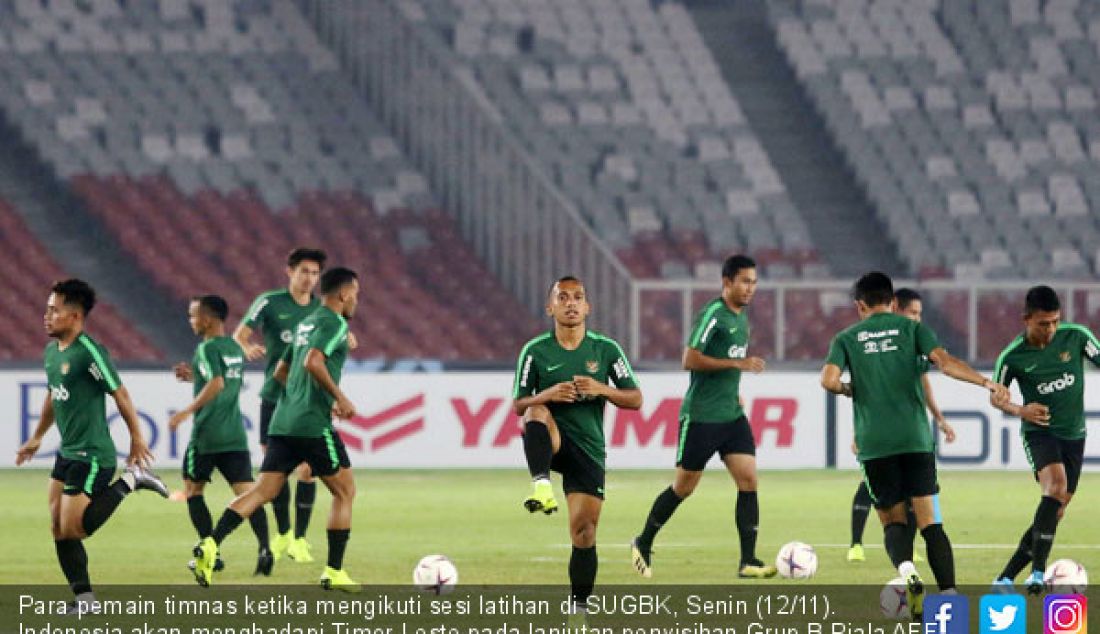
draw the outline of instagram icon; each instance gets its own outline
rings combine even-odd
[[[1087,601],[1085,596],[1077,594],[1052,594],[1044,597],[1044,634],[1087,634]]]

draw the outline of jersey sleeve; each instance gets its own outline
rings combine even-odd
[[[831,341],[825,364],[837,365],[842,371],[848,367],[848,362],[847,353],[838,336]]]
[[[518,399],[533,395],[536,391],[538,384],[538,371],[535,362],[535,355],[531,345],[527,344],[523,349],[518,357],[515,375],[513,385],[513,399]]]
[[[345,339],[348,331],[346,320],[326,319],[319,323],[309,337],[309,347],[319,349],[326,357],[331,356],[336,349]]]
[[[107,393],[114,393],[122,384],[119,375],[107,350],[103,347],[87,339],[81,339],[91,357],[89,368],[89,372],[100,387]]]
[[[266,309],[270,302],[270,298],[265,294],[261,294],[254,301],[245,314],[242,320],[242,324],[250,328],[255,329],[258,324],[262,326]]]
[[[926,357],[935,349],[941,347],[937,336],[931,328],[922,323],[917,323],[914,334],[918,353]]]
[[[199,359],[199,370],[205,380],[210,381],[217,377],[225,377],[225,365],[222,356],[218,353],[217,349],[207,344],[202,344],[199,348],[198,361]]]
[[[628,359],[618,342],[609,339],[608,343],[611,349],[611,354],[608,355],[609,361],[609,365],[607,369],[607,374],[617,388],[622,389],[638,389],[638,382]]]
[[[1082,354],[1095,366],[1100,368],[1100,341],[1092,331],[1087,326],[1079,325],[1074,325],[1075,329],[1080,334],[1082,341]]]
[[[717,328],[718,318],[717,309],[717,305],[712,305],[700,312],[697,316],[687,342],[687,347],[695,349],[703,352]]]
[[[1010,386],[1015,377],[1010,366],[1007,362],[1007,358],[1008,348],[998,356],[994,366],[993,380],[1007,387]]]

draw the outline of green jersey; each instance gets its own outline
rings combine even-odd
[[[927,367],[922,359],[940,346],[936,335],[928,326],[893,313],[875,313],[841,332],[832,340],[826,362],[849,371],[851,379],[855,434],[859,460],[863,461],[892,455],[933,451],[933,443],[921,379]]]
[[[81,333],[69,346],[61,351],[58,341],[51,341],[44,350],[44,363],[55,420],[61,436],[60,455],[64,458],[97,464],[113,469],[116,462],[116,449],[107,424],[104,395],[115,392],[122,383],[106,349],[85,333]]]
[[[284,357],[290,368],[285,392],[276,409],[270,425],[269,435],[319,438],[332,431],[332,408],[336,398],[317,382],[305,367],[305,359],[310,349],[316,349],[324,354],[326,367],[334,382],[339,383],[348,351],[347,337],[348,325],[343,317],[325,306],[321,306],[299,324],[294,337],[292,346],[285,351]]]
[[[575,376],[587,376],[606,384],[610,380],[619,389],[636,389],[638,385],[631,366],[620,345],[614,340],[589,329],[577,349],[569,350],[563,348],[552,331],[540,335],[527,342],[519,355],[513,388],[513,398],[517,399],[537,394],[559,383],[573,381]],[[560,432],[578,444],[597,463],[604,467],[606,454],[603,420],[606,398],[588,398],[572,403],[547,403],[548,407]]]
[[[319,299],[311,296],[309,304],[301,305],[296,302],[288,289],[284,288],[263,293],[256,298],[243,319],[243,324],[253,329],[259,328],[262,333],[266,350],[265,380],[260,393],[261,400],[276,403],[283,394],[283,386],[272,378],[276,366],[291,342],[296,328],[301,321],[314,312],[320,305]]]
[[[680,410],[680,418],[687,423],[732,423],[745,415],[740,402],[739,388],[742,372],[736,368],[709,372],[691,371],[689,386]],[[697,315],[686,345],[710,357],[721,359],[744,359],[747,355],[749,336],[749,324],[746,311],[733,312],[720,297],[708,303]]]
[[[248,446],[239,404],[244,358],[243,351],[233,339],[223,336],[206,339],[197,346],[192,362],[194,388],[193,393],[196,397],[208,383],[218,377],[223,377],[224,387],[213,400],[205,405],[195,414],[190,442],[197,452],[207,454],[234,451],[248,451]]]
[[[1086,326],[1064,322],[1058,328],[1050,344],[1042,348],[1031,346],[1022,334],[1008,345],[996,359],[993,379],[1008,387],[1013,380],[1017,381],[1025,403],[1037,402],[1047,406],[1051,417],[1049,429],[1055,436],[1068,440],[1086,438],[1086,423],[1084,413],[1084,358],[1100,368],[1100,341]],[[1024,421],[1020,430],[1025,434],[1044,428]]]

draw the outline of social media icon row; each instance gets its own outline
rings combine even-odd
[[[991,595],[981,597],[979,618],[980,634],[1027,634],[1027,609],[1025,596],[1017,595]],[[923,622],[925,634],[969,634],[969,602],[966,597],[957,595],[930,595],[924,600]],[[1044,634],[1087,634],[1087,600],[1083,595],[1071,594],[1052,594],[1044,597],[1043,610]]]

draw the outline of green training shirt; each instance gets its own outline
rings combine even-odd
[[[681,407],[680,416],[683,425],[697,423],[731,423],[745,415],[740,402],[739,388],[742,372],[736,368],[718,371],[691,371],[689,386]],[[739,312],[731,311],[720,296],[708,303],[697,315],[686,345],[710,357],[721,359],[746,359],[750,332],[746,309]]]
[[[266,354],[265,379],[260,394],[261,399],[273,403],[278,401],[283,392],[283,386],[272,378],[275,368],[292,340],[296,328],[301,321],[314,312],[320,305],[320,299],[311,296],[309,303],[303,306],[297,303],[287,288],[281,288],[260,294],[254,301],[244,317],[242,324],[262,332]]]
[[[195,414],[191,437],[191,444],[197,452],[205,454],[248,450],[247,439],[243,424],[239,401],[244,359],[243,351],[233,339],[223,336],[206,339],[197,346],[192,362],[193,376],[193,395],[197,396],[208,383],[218,377],[223,377],[224,387],[213,400],[205,405]]]
[[[292,346],[283,353],[290,368],[285,392],[274,413],[268,435],[320,438],[332,433],[332,408],[336,399],[316,381],[303,364],[310,349],[317,349],[325,355],[325,365],[334,382],[339,383],[348,351],[347,337],[348,327],[346,320],[328,307],[322,305],[298,325]]]
[[[589,329],[576,350],[564,349],[551,331],[533,338],[524,345],[518,358],[513,388],[513,399],[519,399],[539,393],[559,383],[572,381],[575,376],[589,376],[605,384],[610,380],[619,389],[636,389],[638,385],[631,366],[620,345],[614,340]],[[547,403],[548,407],[560,432],[567,435],[601,466],[605,466],[606,452],[603,422],[606,398],[588,398],[574,403]]]
[[[1084,413],[1084,358],[1100,368],[1100,341],[1086,326],[1064,322],[1058,328],[1050,344],[1043,348],[1034,347],[1028,344],[1024,335],[1017,336],[1001,353],[995,363],[994,380],[1009,387],[1014,379],[1018,382],[1025,404],[1035,402],[1048,406],[1051,416],[1049,429],[1055,436],[1068,440],[1086,438],[1086,423]],[[1045,428],[1022,421],[1021,432],[1025,434],[1038,431]]]
[[[106,349],[85,333],[81,333],[66,349],[60,351],[58,340],[51,341],[44,350],[44,364],[56,423],[61,436],[60,455],[65,458],[89,463],[113,470],[116,463],[116,449],[107,424],[104,394],[112,393],[123,385]]]
[[[934,332],[926,325],[892,313],[876,313],[840,332],[832,339],[826,363],[848,370],[851,377],[855,438],[861,461],[905,453],[932,452],[933,444],[921,378],[926,369],[923,359],[940,346]]]

